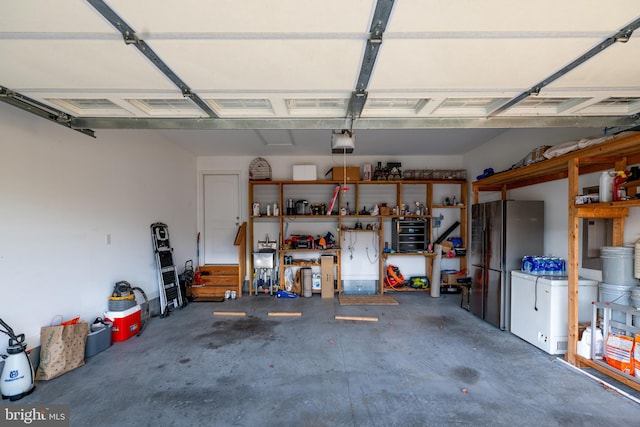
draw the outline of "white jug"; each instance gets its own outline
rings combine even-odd
[[[612,176],[610,171],[603,171],[600,177],[599,184],[599,202],[611,202],[613,199],[613,180],[614,176]]]

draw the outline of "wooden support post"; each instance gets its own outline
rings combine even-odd
[[[503,185],[501,189],[501,200],[506,200],[507,198],[507,190],[508,190],[506,185]]]
[[[619,217],[613,218],[613,222],[612,245],[614,246],[622,246],[623,244],[624,224],[625,220],[623,216]]]
[[[353,316],[335,315],[335,319],[338,320],[343,320],[362,321],[366,321],[375,322],[379,321],[378,317],[355,316]]]
[[[301,317],[303,313],[299,312],[268,312],[268,316],[277,317]]]
[[[578,258],[579,250],[579,220],[575,203],[575,199],[578,194],[579,161],[576,157],[568,161],[568,260],[567,264],[568,276],[568,346],[566,359],[570,364],[575,365],[576,361],[578,334],[578,284],[579,262]]]
[[[247,231],[247,222],[243,222],[240,227],[239,227],[234,241],[234,245],[238,247],[238,273],[236,289],[237,289],[237,296],[239,299],[242,295],[242,288],[243,283],[246,273],[246,252],[247,244],[246,246],[247,237],[246,239]],[[251,290],[249,293],[251,294]]]
[[[468,248],[470,247],[470,239],[471,237],[468,233],[468,229],[467,225],[470,219],[468,216],[468,185],[465,181],[460,187],[461,194],[460,201],[464,206],[460,209],[460,235],[463,239],[463,242],[467,242],[465,247]],[[468,272],[467,263],[467,259],[466,255],[460,257],[459,268],[461,271]],[[426,277],[431,277],[431,273],[429,270],[429,275]]]

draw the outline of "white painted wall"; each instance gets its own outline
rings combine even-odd
[[[49,324],[57,314],[67,319],[77,316],[89,322],[104,315],[115,282],[125,280],[144,289],[150,299],[158,297],[158,283],[149,225],[159,220],[168,224],[176,262],[179,267],[195,255],[196,217],[196,157],[149,131],[97,131],[95,139],[35,117],[5,104],[0,104],[0,317],[18,333],[26,333],[29,348],[39,345],[40,327]],[[0,334],[0,353],[8,342]],[[111,236],[111,244],[106,243],[107,235]]]
[[[496,172],[508,169],[523,158],[533,149],[542,145],[553,145],[586,137],[601,135],[602,129],[537,129],[533,130],[510,130],[465,155],[465,164],[472,181],[488,167],[493,167]],[[519,200],[545,200],[545,230],[544,247],[545,255],[552,255],[568,258],[568,184],[566,179],[511,190],[508,194],[509,198]],[[633,208],[625,222],[624,244],[631,244],[640,239],[640,209]],[[579,188],[598,185],[599,173],[579,176]],[[579,275],[601,281],[601,272],[587,269],[581,268]],[[480,202],[500,199],[500,192],[481,192]]]

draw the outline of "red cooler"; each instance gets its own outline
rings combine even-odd
[[[124,311],[111,311],[105,312],[105,320],[108,322],[112,322],[112,341],[114,342],[125,341],[140,331],[141,313],[141,309],[139,305],[136,306]]]

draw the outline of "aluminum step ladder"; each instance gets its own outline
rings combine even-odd
[[[159,288],[161,312],[161,317],[165,317],[169,315],[172,308],[182,308],[184,303],[180,288],[180,284],[178,275],[173,258],[173,249],[170,244],[168,226],[163,223],[158,222],[151,225],[151,232],[158,273]]]

